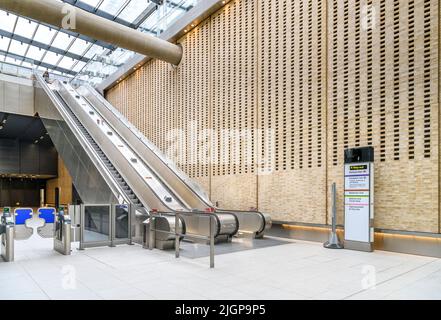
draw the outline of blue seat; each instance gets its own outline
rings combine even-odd
[[[17,208],[19,209],[15,209],[15,224],[18,225],[25,225],[26,220],[27,220],[33,217],[32,216],[33,210],[29,208]]]
[[[46,224],[51,224],[55,222],[55,212],[56,212],[55,208],[39,208],[38,210],[39,218],[44,219]]]

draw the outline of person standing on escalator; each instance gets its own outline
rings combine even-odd
[[[49,80],[49,74],[48,70],[46,70],[43,75],[43,77],[46,83],[50,83]]]

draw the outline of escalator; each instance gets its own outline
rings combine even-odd
[[[66,159],[66,165],[71,172],[68,164],[76,174],[73,181],[81,197],[88,197],[93,189],[99,186],[107,198],[109,193],[113,194],[112,203],[129,203],[136,208],[136,215],[142,218],[134,221],[138,224],[153,210],[166,213],[204,211],[215,212],[217,225],[215,236],[217,240],[230,240],[238,231],[242,224],[242,231],[261,236],[270,225],[270,218],[258,212],[243,212],[228,210],[219,210],[212,205],[204,191],[181,171],[168,159],[114,108],[91,87],[85,86],[75,89],[68,84],[56,81],[52,84],[47,84],[40,75],[36,74],[37,81],[52,102],[57,112],[63,120],[55,123],[42,119],[50,135],[54,135],[54,143],[63,159],[69,156],[75,159]],[[190,233],[207,235],[208,229],[198,216],[184,217],[181,228]],[[87,185],[82,181],[87,178],[89,171],[92,176],[101,175],[94,179],[95,184]],[[174,230],[174,218],[165,218],[171,230]],[[70,152],[63,152],[68,144],[65,140],[70,140]],[[82,165],[83,173],[78,169]],[[76,162],[87,162],[80,165]],[[66,134],[67,128],[71,134]],[[72,154],[78,152],[82,154]]]
[[[272,223],[269,215],[260,212],[256,210],[252,211],[228,210],[217,208],[211,203],[208,196],[199,185],[192,180],[184,173],[170,160],[132,124],[101,95],[91,86],[86,84],[77,89],[77,92],[81,94],[119,133],[139,154],[161,178],[165,182],[178,193],[180,197],[194,209],[205,211],[215,212],[218,217],[222,218],[224,214],[234,214],[237,220],[240,232],[251,234],[257,238],[263,237],[266,230],[270,228]],[[186,225],[188,232],[199,231],[201,230],[195,230],[200,228],[197,217],[192,218],[186,217]]]

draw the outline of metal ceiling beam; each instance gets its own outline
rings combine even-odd
[[[110,20],[114,20],[114,21],[130,27],[136,29],[136,23],[134,22],[131,23],[117,17],[116,20],[114,16],[98,8],[98,9],[88,4],[81,1],[75,0],[61,0],[64,2],[72,5],[94,14],[98,15],[102,17]],[[167,4],[173,7],[177,7],[182,9],[188,12],[194,6],[188,6],[186,7],[181,4],[176,3],[172,1],[168,1]],[[154,8],[153,12],[157,9],[158,5],[152,1],[148,6],[144,12],[147,11],[147,12]],[[133,0],[131,1],[137,1]]]
[[[4,51],[5,50],[0,50],[0,55],[1,55],[14,59],[27,62],[31,64],[37,65],[41,66],[45,68],[54,70],[74,76],[76,75],[76,72],[60,67],[41,61],[36,60],[26,57],[12,53]]]
[[[168,62],[174,65],[178,65],[182,58],[182,48],[179,46],[147,34],[143,33],[80,9],[80,10],[71,5],[55,0],[0,0],[0,7],[4,10],[35,19],[59,27],[63,27],[63,23],[66,17],[66,11],[75,15],[75,31],[95,39],[101,40],[132,51]]]
[[[134,29],[138,29],[154,12],[158,9],[158,6],[156,4],[152,3],[150,3],[146,9],[134,20],[132,24]]]
[[[87,62],[90,60],[80,55],[79,55],[51,46],[22,36],[3,30],[0,29],[0,36],[8,38],[30,45],[32,45],[40,49],[47,50],[54,53],[71,58],[77,60],[84,61],[82,62]]]

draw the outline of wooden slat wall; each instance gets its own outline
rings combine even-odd
[[[110,90],[106,96],[156,144],[164,151],[169,150],[174,140],[169,138],[171,129],[187,133],[176,141],[188,147],[191,140],[197,146],[175,155],[177,161],[186,172],[210,191],[211,197],[223,207],[243,209],[256,206],[261,210],[271,212],[275,220],[314,223],[328,223],[331,210],[329,188],[332,182],[337,182],[339,223],[342,223],[343,149],[350,147],[373,145],[376,152],[376,226],[389,229],[432,232],[440,232],[439,187],[440,142],[439,135],[439,5],[437,0],[234,0],[178,41],[184,46],[184,60],[176,70],[159,61],[151,61],[133,75]],[[246,137],[221,140],[222,129],[237,129]],[[274,160],[270,174],[257,175],[261,163],[268,158]],[[193,124],[197,132],[213,129],[213,136],[205,133],[192,138],[189,124]],[[204,159],[208,156],[213,160],[212,166],[188,160]],[[273,134],[262,139],[258,132],[249,129],[269,130]],[[239,146],[239,161],[233,161],[235,153],[233,146]]]

